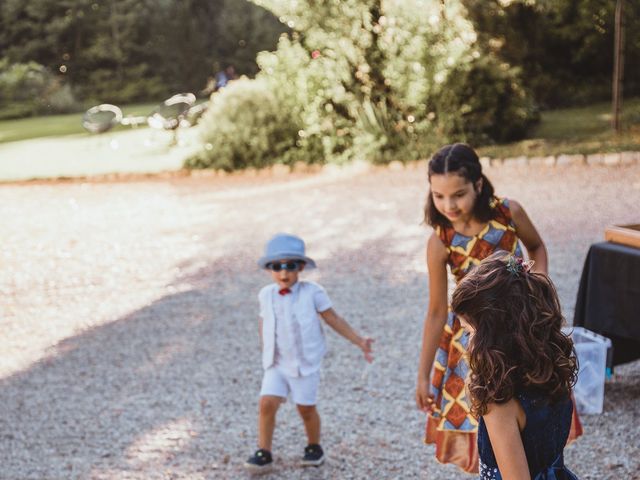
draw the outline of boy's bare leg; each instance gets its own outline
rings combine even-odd
[[[315,405],[308,406],[304,405],[297,405],[298,411],[304,423],[305,430],[308,438],[308,444],[320,444],[320,431],[321,427],[320,418]]]
[[[279,407],[283,400],[282,397],[268,395],[260,396],[259,406],[258,429],[258,447],[267,450],[271,452],[273,435],[275,427],[276,414]]]

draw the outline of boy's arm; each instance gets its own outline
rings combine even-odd
[[[357,334],[347,322],[335,312],[333,308],[328,309],[319,313],[326,323],[339,334],[360,348],[363,352],[366,360],[369,362],[373,362],[372,349],[372,344],[374,340],[368,337],[364,338]]]
[[[263,349],[263,321],[261,316],[259,316],[258,319],[258,326],[260,342],[261,352]]]

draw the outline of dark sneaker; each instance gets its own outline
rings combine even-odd
[[[246,469],[253,473],[266,473],[272,470],[273,466],[273,461],[271,452],[267,450],[262,449],[258,449],[245,463],[244,465]]]
[[[311,444],[305,447],[304,454],[301,464],[304,466],[315,466],[317,467],[323,464],[325,459],[322,447],[318,444]]]

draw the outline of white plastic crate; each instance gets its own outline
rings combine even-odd
[[[604,394],[604,388],[607,366],[607,354],[612,344],[610,339],[582,327],[574,327],[563,330],[572,337],[579,364],[578,380],[574,388],[574,393],[578,414],[599,414],[603,412]]]

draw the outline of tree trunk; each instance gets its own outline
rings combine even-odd
[[[612,128],[619,134],[621,127],[620,117],[622,105],[624,68],[624,19],[623,14],[624,0],[617,0],[615,12],[614,56],[613,84],[612,117]]]

